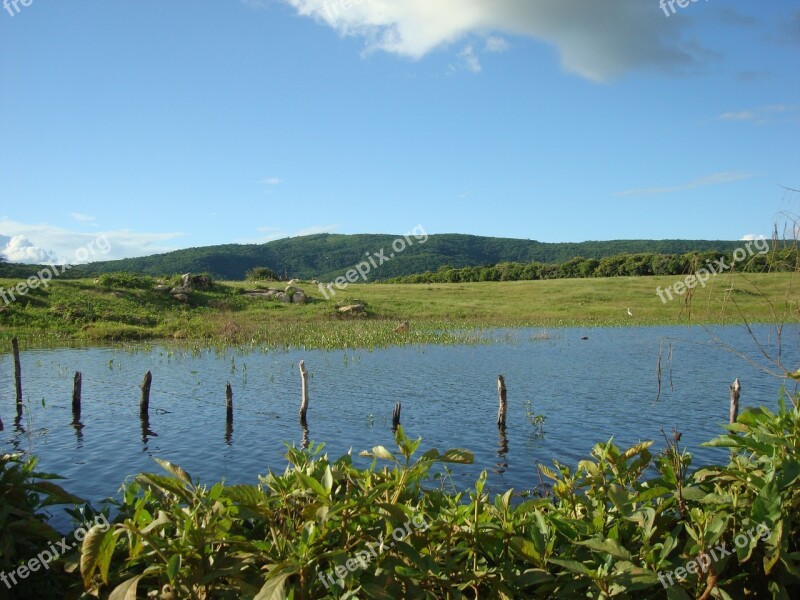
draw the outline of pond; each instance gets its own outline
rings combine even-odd
[[[455,346],[406,346],[375,350],[303,351],[216,350],[190,351],[169,345],[77,348],[24,351],[21,356],[25,408],[22,418],[14,421],[13,360],[8,353],[0,355],[0,412],[6,427],[0,435],[0,451],[25,450],[40,456],[40,469],[66,476],[66,489],[93,502],[115,495],[124,478],[139,472],[160,470],[151,457],[170,459],[204,482],[256,483],[258,474],[285,469],[285,442],[301,445],[299,360],[303,358],[310,375],[309,438],[324,443],[331,458],[381,445],[394,449],[390,418],[395,402],[402,402],[402,423],[409,437],[423,437],[420,450],[462,447],[475,452],[474,465],[452,465],[453,485],[472,485],[482,469],[488,471],[491,490],[532,490],[539,482],[536,465],[557,460],[573,467],[595,444],[612,438],[624,448],[643,440],[656,440],[655,450],[664,448],[662,430],[670,436],[674,427],[683,433],[682,442],[694,455],[696,464],[727,460],[727,451],[698,446],[721,432],[729,413],[729,385],[737,376],[742,382],[742,407],[763,404],[774,410],[782,381],[756,366],[770,367],[753,338],[743,327],[649,327],[539,330],[521,329],[483,331],[483,343]],[[786,326],[781,337],[783,364],[796,369],[800,364],[800,327]],[[497,375],[503,373],[509,393],[508,426],[503,438],[497,428]],[[139,386],[147,370],[153,374],[149,424],[139,420]],[[80,425],[72,424],[71,401],[73,372],[83,373],[83,406]],[[757,326],[753,331],[766,353],[776,353],[779,342],[773,327]],[[226,428],[225,389],[227,381],[234,391],[233,429]],[[528,419],[528,410],[547,416],[540,436]]]

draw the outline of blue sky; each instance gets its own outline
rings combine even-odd
[[[111,258],[220,243],[251,243],[321,231],[344,233],[403,233],[420,224],[429,233],[452,232],[534,239],[547,242],[643,238],[733,239],[770,233],[779,211],[800,212],[800,196],[781,187],[800,189],[800,3],[795,0],[745,1],[703,0],[670,10],[653,0],[27,0],[27,6],[10,1],[0,12],[0,249],[12,261],[71,260],[77,249],[103,233],[111,243]]]

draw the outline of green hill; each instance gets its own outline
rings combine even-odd
[[[242,280],[247,271],[258,266],[267,266],[282,276],[329,281],[370,256],[378,263],[377,255],[383,248],[386,261],[369,272],[369,282],[437,270],[444,265],[459,267],[489,265],[501,262],[519,262],[561,263],[576,257],[601,258],[622,254],[652,253],[679,254],[690,252],[731,252],[743,243],[735,241],[680,240],[632,240],[590,241],[578,243],[546,243],[530,240],[454,234],[438,234],[419,239],[409,235],[410,244],[399,253],[392,249],[392,243],[403,237],[387,234],[319,234],[278,240],[263,244],[242,245],[234,244],[191,248],[143,257],[93,263],[72,268],[63,276],[76,277],[92,276],[106,272],[123,271],[157,276],[188,272],[206,272],[219,279]],[[0,276],[19,277],[36,271],[36,267],[29,265],[12,265],[0,263]]]

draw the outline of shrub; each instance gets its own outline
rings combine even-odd
[[[98,284],[105,288],[112,289],[116,288],[149,290],[153,288],[154,284],[154,280],[151,276],[137,275],[132,273],[119,272],[115,273],[104,273],[98,277]]]
[[[253,281],[279,281],[280,277],[271,269],[267,267],[255,267],[248,271],[245,276],[246,280]]]

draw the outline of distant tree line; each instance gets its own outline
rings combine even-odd
[[[656,253],[622,254],[601,258],[576,257],[563,263],[544,263],[535,261],[529,263],[505,262],[484,266],[472,266],[457,268],[444,265],[437,270],[389,279],[385,283],[458,283],[469,282],[537,280],[571,278],[672,275],[678,276],[692,273],[709,264],[733,264],[733,253],[707,252],[693,252],[684,254],[660,254]],[[797,249],[790,247],[748,257],[746,261],[736,263],[731,270],[750,273],[794,271],[800,269],[800,256]]]

